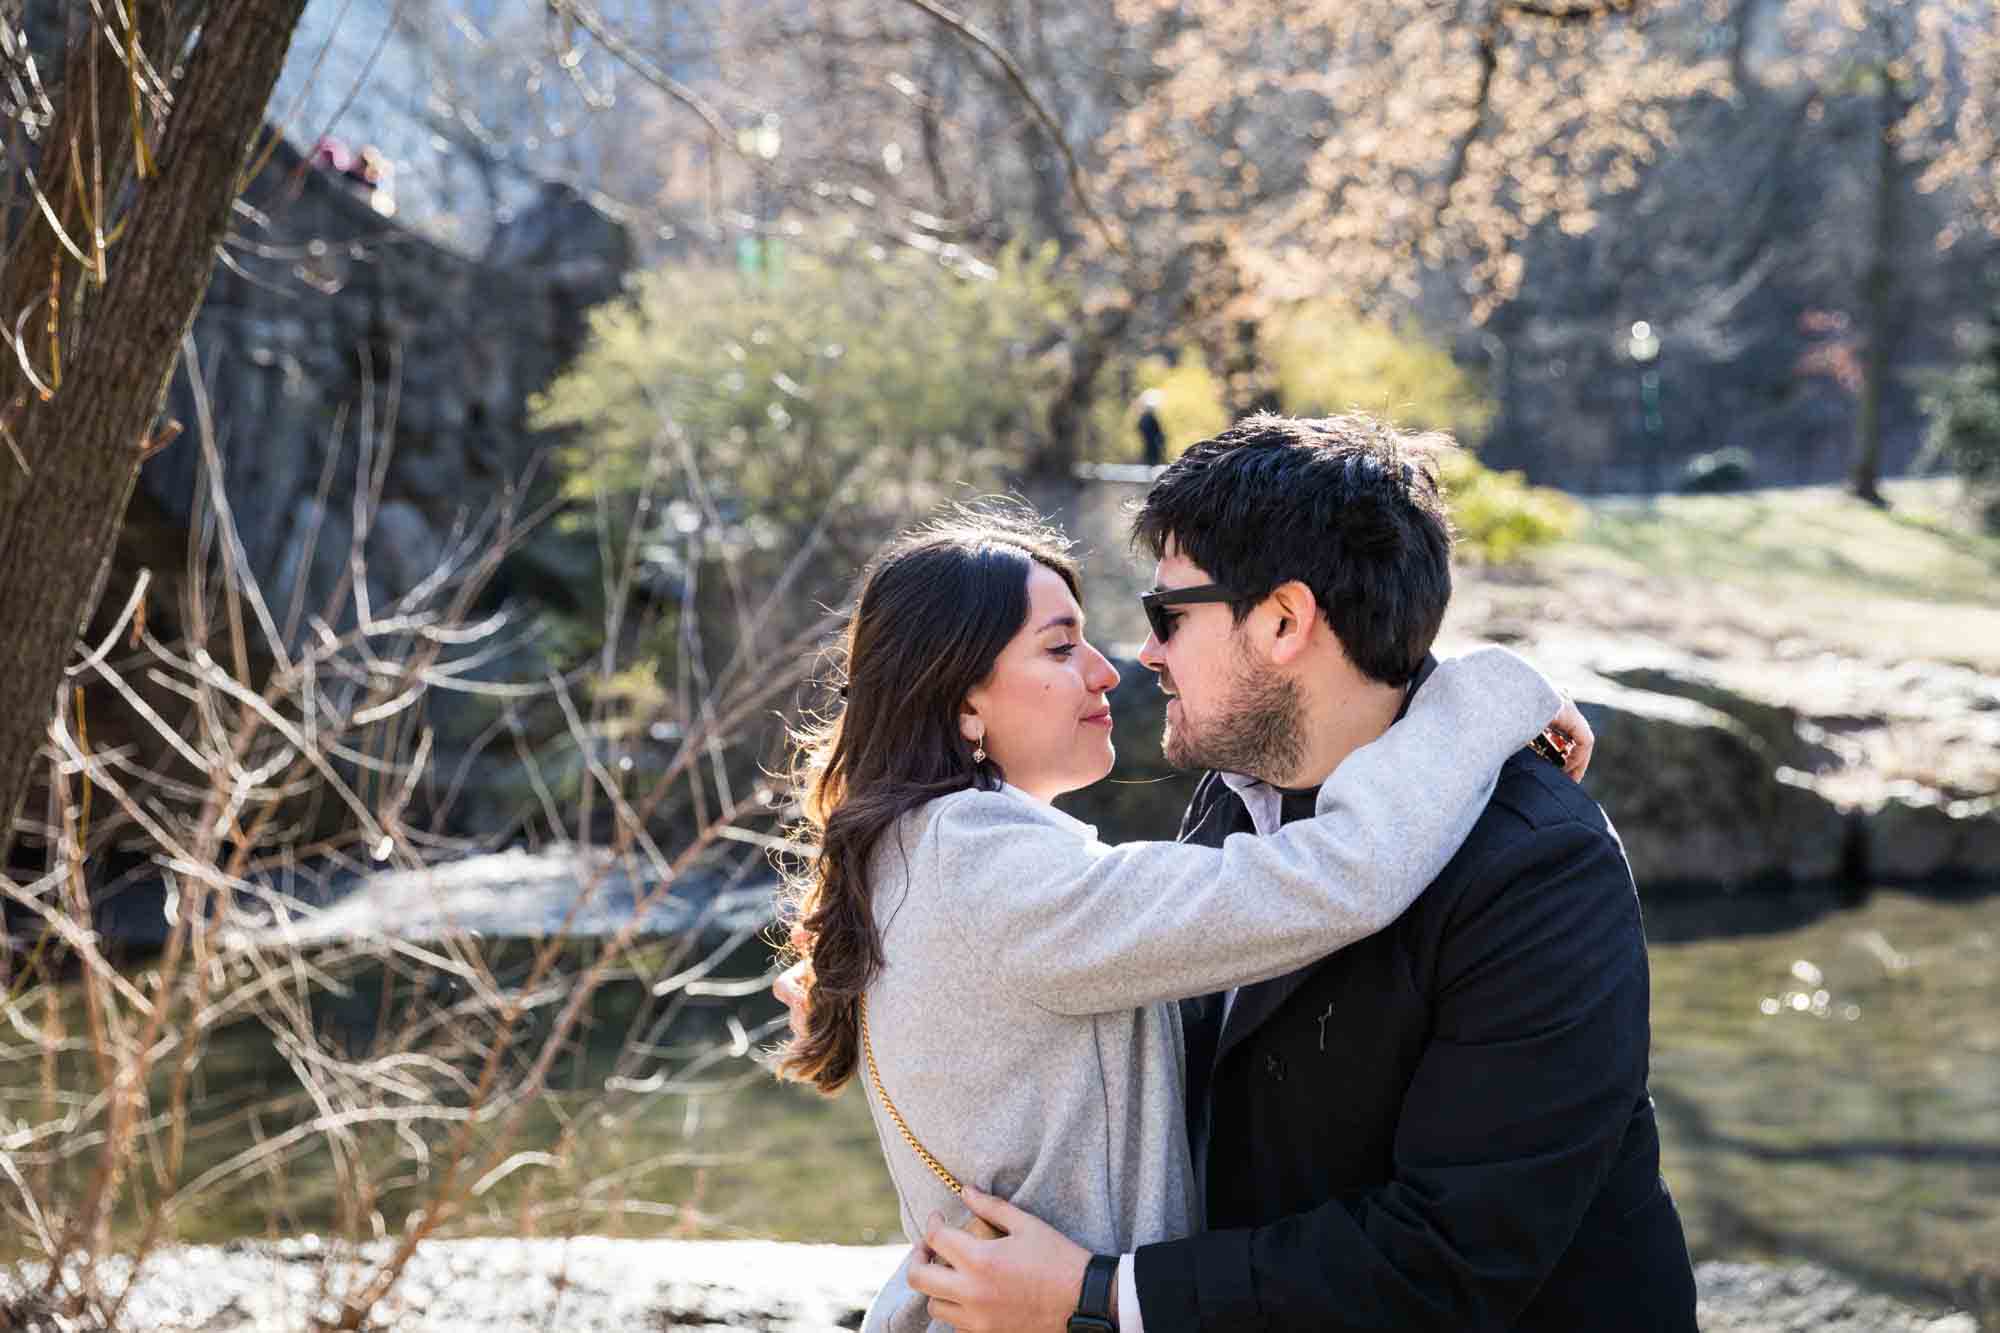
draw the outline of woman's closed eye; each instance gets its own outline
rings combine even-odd
[[[1066,659],[1073,655],[1078,645],[1074,643],[1062,643],[1051,646],[1050,651],[1059,658]]]

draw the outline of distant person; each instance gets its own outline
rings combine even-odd
[[[371,206],[379,214],[386,217],[394,216],[396,208],[393,186],[394,167],[386,155],[373,145],[365,145],[356,155],[349,177],[362,187]]]
[[[338,177],[361,195],[376,212],[384,216],[394,216],[395,206],[391,185],[393,165],[374,145],[365,145],[357,151],[335,136],[324,136],[316,143],[310,160],[314,167]]]
[[[1166,435],[1156,412],[1163,402],[1163,396],[1158,389],[1148,389],[1139,398],[1140,409],[1137,424],[1142,444],[1142,458],[1145,466],[1158,468],[1165,463]]]
[[[352,169],[354,158],[351,151],[341,139],[327,134],[316,142],[311,158],[312,165],[317,168],[330,171],[336,174],[345,175]]]
[[[806,869],[798,884],[803,965],[787,977],[797,1017],[784,1068],[830,1091],[861,1075],[913,1243],[934,1211],[954,1207],[957,1182],[1003,1192],[1109,1253],[1190,1233],[1200,1221],[1187,1126],[1178,998],[1278,975],[1383,927],[1449,859],[1504,764],[1558,712],[1559,697],[1519,659],[1491,649],[1439,666],[1403,720],[1353,752],[1294,802],[1311,814],[1282,833],[1202,844],[1103,844],[1050,800],[1104,778],[1113,764],[1107,698],[1118,674],[1086,640],[1074,569],[1050,530],[990,517],[921,530],[895,545],[868,571],[846,635],[846,704],[808,744],[804,774]],[[1331,641],[1302,583],[1277,586],[1245,607],[1244,652],[1324,666]],[[1199,715],[1169,706],[1174,735],[1234,726],[1238,746],[1267,745],[1278,700],[1221,696],[1205,671],[1187,683]],[[866,1329],[927,1329],[933,1313],[905,1279],[915,1251],[871,1308]],[[1183,587],[1145,598],[1158,634],[1213,612],[1228,624],[1219,590]],[[1573,735],[1588,736],[1572,705],[1560,718]]]

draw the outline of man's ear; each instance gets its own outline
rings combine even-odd
[[[1274,664],[1287,665],[1297,660],[1309,644],[1313,627],[1319,615],[1317,600],[1309,587],[1301,581],[1293,580],[1279,585],[1266,600],[1267,614],[1271,617],[1266,650]]]

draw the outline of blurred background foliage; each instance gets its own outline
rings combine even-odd
[[[1449,502],[1460,554],[1500,565],[1519,558],[1536,548],[1556,543],[1573,534],[1585,521],[1586,511],[1576,500],[1558,489],[1530,485],[1518,471],[1497,471],[1481,465],[1473,455],[1463,452],[1445,456],[1440,471]]]
[[[1318,299],[1284,309],[1265,322],[1263,354],[1273,376],[1283,410],[1292,415],[1317,416],[1357,410],[1417,429],[1446,431],[1472,447],[1482,439],[1497,410],[1480,374],[1456,361],[1448,345],[1428,336],[1412,320],[1363,317],[1334,299]]]
[[[595,310],[584,353],[534,403],[534,424],[567,433],[564,492],[576,500],[607,495],[627,504],[671,470],[699,489],[700,504],[758,547],[794,550],[810,531],[827,525],[841,538],[871,540],[883,527],[965,489],[990,489],[1025,452],[1053,380],[1048,351],[1071,300],[1056,272],[1054,247],[1002,249],[989,264],[954,246],[856,245],[841,251],[773,253],[748,272],[710,267],[659,268],[636,279],[626,299]],[[666,523],[697,524],[698,517],[674,509]]]
[[[1930,379],[1923,403],[1931,417],[1925,462],[1942,466],[1962,479],[1970,501],[1978,507],[1988,531],[2000,534],[2000,309],[1996,309],[1969,344],[1963,363]]]

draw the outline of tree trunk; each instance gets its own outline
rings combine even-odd
[[[1882,449],[1882,407],[1890,373],[1894,286],[1894,256],[1900,221],[1902,172],[1893,130],[1909,109],[1903,88],[1885,60],[1879,76],[1875,206],[1871,251],[1863,283],[1863,300],[1867,329],[1857,415],[1855,453],[1849,487],[1856,496],[1878,506],[1887,506],[1879,488]]]
[[[1747,100],[1758,101],[1765,90],[1759,78],[1752,69],[1750,59],[1755,42],[1755,31],[1765,0],[1736,0],[1731,22],[1730,68],[1732,86]]]
[[[99,23],[74,25],[53,134],[44,134],[37,174],[72,239],[90,254],[86,214],[120,230],[104,251],[102,276],[89,278],[38,213],[27,216],[0,275],[0,292],[23,298],[9,309],[35,308],[23,353],[41,385],[32,382],[15,355],[0,358],[0,421],[8,430],[0,449],[0,590],[11,669],[0,675],[0,863],[12,844],[12,829],[75,637],[92,608],[181,343],[207,286],[255,136],[305,0],[213,0],[204,17],[152,149],[153,170],[134,180],[133,93],[120,52]],[[139,33],[140,47],[165,76],[178,52],[156,29]],[[72,142],[82,164],[105,163],[102,190],[69,170]],[[165,4],[137,7],[148,14],[168,11]]]
[[[1115,350],[1135,311],[1129,302],[1103,309],[1072,345],[1069,369],[1048,410],[1046,442],[1031,461],[1030,470],[1037,477],[1067,479],[1073,474],[1079,453],[1079,440],[1091,401],[1091,392],[1097,376]]]

